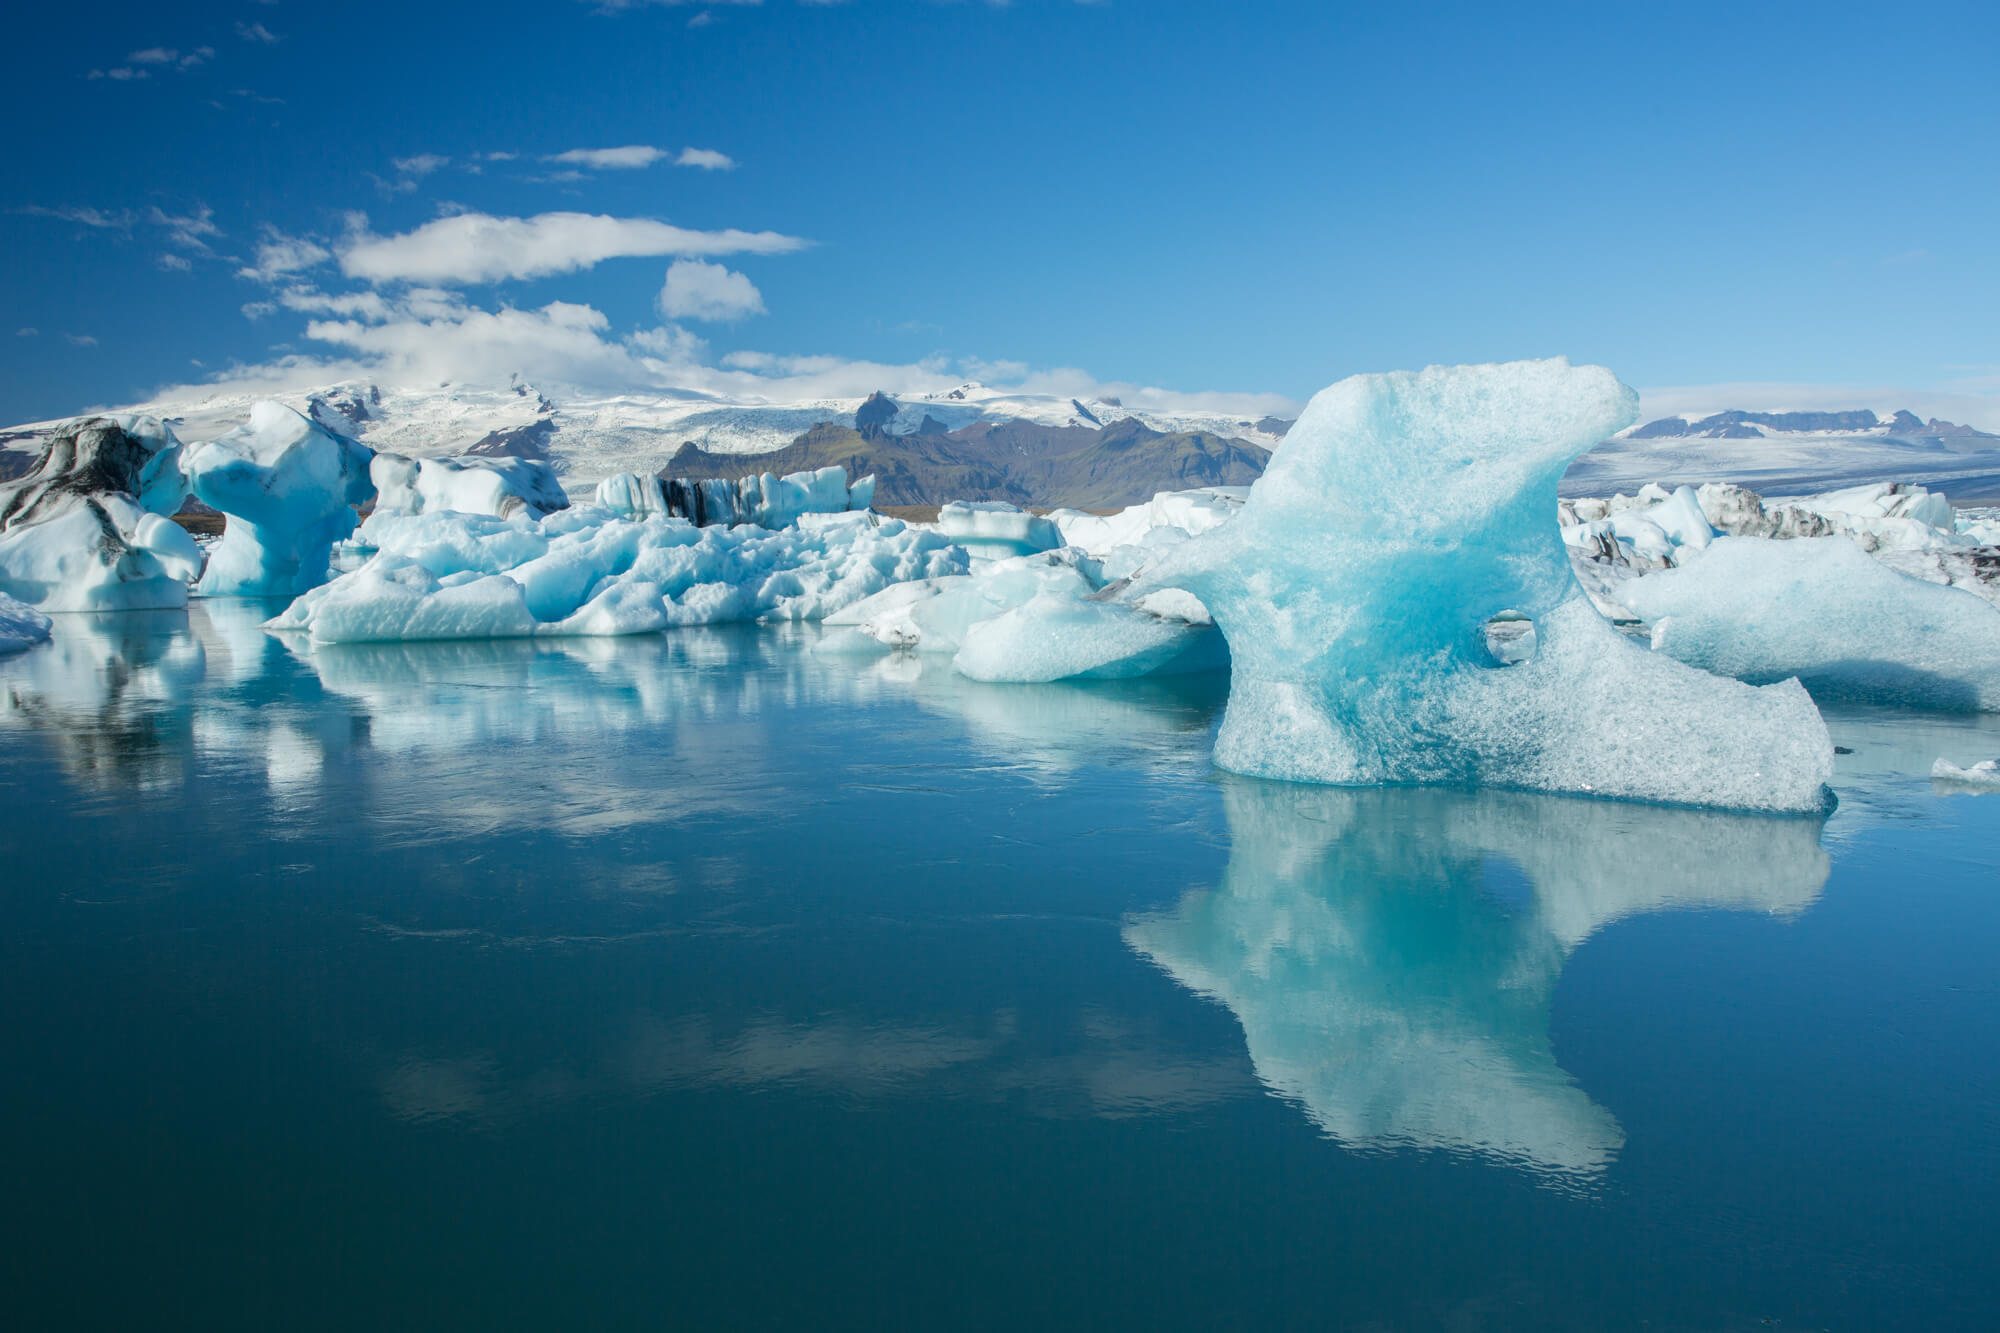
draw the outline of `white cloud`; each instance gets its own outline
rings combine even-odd
[[[725,154],[715,150],[690,147],[683,149],[674,161],[677,166],[700,168],[706,170],[733,170],[737,165],[734,160]]]
[[[596,170],[609,169],[635,169],[647,167],[667,156],[666,150],[646,145],[629,146],[593,149],[574,149],[546,157],[543,161],[581,166]]]
[[[255,301],[243,304],[240,308],[245,318],[254,321],[261,319],[275,313],[279,307],[274,302],[266,301]]]
[[[474,212],[438,219],[409,232],[386,237],[364,233],[349,242],[340,255],[340,268],[348,276],[376,284],[405,281],[452,285],[539,277],[588,268],[604,260],[627,257],[786,253],[806,247],[807,241],[773,232],[695,231],[656,221],[557,211],[528,218],[503,218]]]
[[[123,81],[145,79],[151,77],[146,69],[126,66],[107,69],[92,69],[86,77],[93,80],[104,79]]]
[[[766,312],[761,294],[746,276],[718,264],[697,260],[678,260],[669,267],[657,304],[662,313],[672,318],[689,318],[706,321],[731,321]]]
[[[257,249],[255,263],[238,270],[238,277],[270,284],[291,275],[330,261],[334,257],[327,247],[308,237],[288,235],[267,225]]]
[[[178,58],[179,54],[177,50],[157,47],[133,52],[126,57],[127,63],[136,65],[147,64],[173,64]]]
[[[234,26],[238,36],[244,40],[255,44],[274,45],[282,41],[282,36],[272,32],[260,22],[247,24],[240,21]]]
[[[193,267],[192,261],[181,255],[169,252],[160,254],[157,261],[162,269],[174,271],[190,271]]]
[[[92,335],[67,333],[63,336],[71,344],[80,347],[90,347],[98,345],[98,339]]]
[[[16,330],[15,336],[20,337],[39,337],[39,329],[32,327],[23,327]]]

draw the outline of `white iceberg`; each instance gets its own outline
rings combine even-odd
[[[891,587],[828,618],[828,625],[853,628],[824,638],[816,651],[831,654],[862,654],[904,649],[924,654],[950,655],[959,673],[979,681],[1026,683],[1076,678],[1118,678],[1217,669],[1227,666],[1226,648],[1199,605],[1160,594],[1143,605],[1117,598],[1118,588],[1104,589],[1098,563],[1072,547],[1037,554],[974,562],[970,573]]]
[[[0,592],[44,611],[144,610],[186,606],[189,583],[203,572],[203,556],[191,537],[165,516],[179,510],[187,495],[180,440],[155,417],[126,416],[81,419],[58,429],[26,476],[0,487]]]
[[[0,656],[21,651],[47,640],[50,635],[51,623],[49,619],[32,608],[4,593],[0,593]]]
[[[1353,377],[1320,393],[1288,435],[1236,518],[1162,552],[1133,582],[1135,592],[1177,586],[1200,598],[1228,639],[1234,680],[1214,756],[1221,767],[1271,778],[1338,784],[1469,783],[1742,809],[1818,812],[1828,803],[1833,746],[1811,699],[1795,681],[1759,689],[1706,675],[1648,651],[1611,628],[1582,595],[1549,515],[1556,506],[1556,483],[1571,460],[1636,419],[1636,395],[1605,370],[1556,360]],[[1531,618],[1536,632],[1532,658],[1504,666],[1487,649],[1486,624],[1503,610]]]
[[[568,507],[570,502],[553,469],[543,462],[523,458],[466,456],[415,459],[392,453],[377,453],[367,468],[376,494],[376,508],[415,513],[445,511],[506,517],[521,513],[537,518]]]
[[[333,545],[353,532],[357,521],[354,507],[375,493],[370,477],[371,451],[357,442],[331,433],[312,419],[268,399],[253,406],[248,423],[188,453],[187,468],[196,497],[228,516],[224,535],[213,550],[196,591],[209,596],[297,595],[326,581]]]
[[[366,564],[304,595],[269,623],[275,629],[306,631],[319,643],[565,635],[597,636],[641,633],[670,626],[756,620],[820,620],[893,584],[963,572],[967,557],[938,534],[865,513],[801,516],[795,527],[774,531],[752,526],[704,527],[657,515],[632,520],[591,504],[536,520],[450,513],[376,512],[357,536],[377,551]]]
[[[1620,598],[1650,625],[1655,651],[1712,672],[1754,682],[1797,677],[1819,697],[1963,711],[2000,711],[2000,610],[1968,592],[1902,575],[1869,556],[1845,536],[1792,540],[1735,537],[1718,539],[1701,559],[1678,569],[1658,571],[1623,585]]]
[[[1961,767],[1939,757],[1933,766],[1931,774],[1934,781],[1944,782],[1966,787],[2000,790],[2000,760],[1989,759],[1977,762],[1967,767]]]
[[[663,479],[624,472],[605,479],[596,489],[596,503],[626,518],[655,514],[682,517],[699,526],[748,524],[772,530],[793,526],[801,515],[869,510],[876,483],[871,475],[849,485],[844,468],[830,466],[778,476],[768,472],[736,479]]]
[[[1159,492],[1144,504],[1134,505],[1106,516],[1073,509],[1056,509],[1047,516],[1058,527],[1063,543],[1102,558],[1121,546],[1138,546],[1156,529],[1192,536],[1222,526],[1240,511],[1248,495],[1249,487],[1207,487],[1174,492]]]
[[[937,529],[976,558],[1006,558],[1056,549],[1066,544],[1057,523],[1002,501],[955,501],[942,505],[936,523]]]

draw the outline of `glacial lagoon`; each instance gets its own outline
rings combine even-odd
[[[5,847],[0,1126],[12,1148],[4,1254],[17,1327],[286,1328],[418,1327],[1935,1329],[1982,1326],[2000,1302],[1999,800],[1931,783],[1931,761],[2000,755],[2000,719],[1830,708],[1840,804],[1828,819],[1759,817],[1509,792],[1301,787],[1221,774],[1209,760],[1227,683],[1217,676],[1032,686],[979,684],[919,658],[814,655],[817,629],[725,627],[621,639],[316,647],[264,633],[268,605],[215,599],[181,612],[58,616],[53,643],[0,661],[0,845]]]

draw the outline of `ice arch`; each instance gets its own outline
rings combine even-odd
[[[1179,586],[1207,605],[1229,642],[1234,680],[1214,758],[1224,769],[1281,779],[1336,784],[1451,783],[1576,792],[1725,808],[1815,812],[1826,807],[1833,749],[1822,719],[1796,680],[1759,689],[1694,670],[1627,640],[1596,614],[1575,582],[1554,520],[1558,480],[1572,460],[1637,418],[1637,396],[1606,370],[1560,359],[1350,377],[1315,396],[1232,522],[1167,550],[1134,580],[1134,592]],[[1499,611],[1517,611],[1535,621],[1535,652],[1528,661],[1502,666],[1486,648],[1485,625]]]

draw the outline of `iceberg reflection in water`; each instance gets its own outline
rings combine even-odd
[[[1831,869],[1816,820],[1748,816],[1507,792],[1317,788],[1230,778],[1223,791],[1232,845],[1221,886],[1189,893],[1172,911],[1129,923],[1126,941],[1188,988],[1216,999],[1236,1014],[1259,1076],[1340,1142],[1355,1149],[1431,1148],[1471,1152],[1554,1173],[1583,1177],[1603,1170],[1623,1143],[1623,1130],[1558,1066],[1549,1037],[1550,1000],[1564,963],[1580,943],[1610,922],[1645,911],[1733,907],[1782,915],[1800,912],[1815,900]]]

